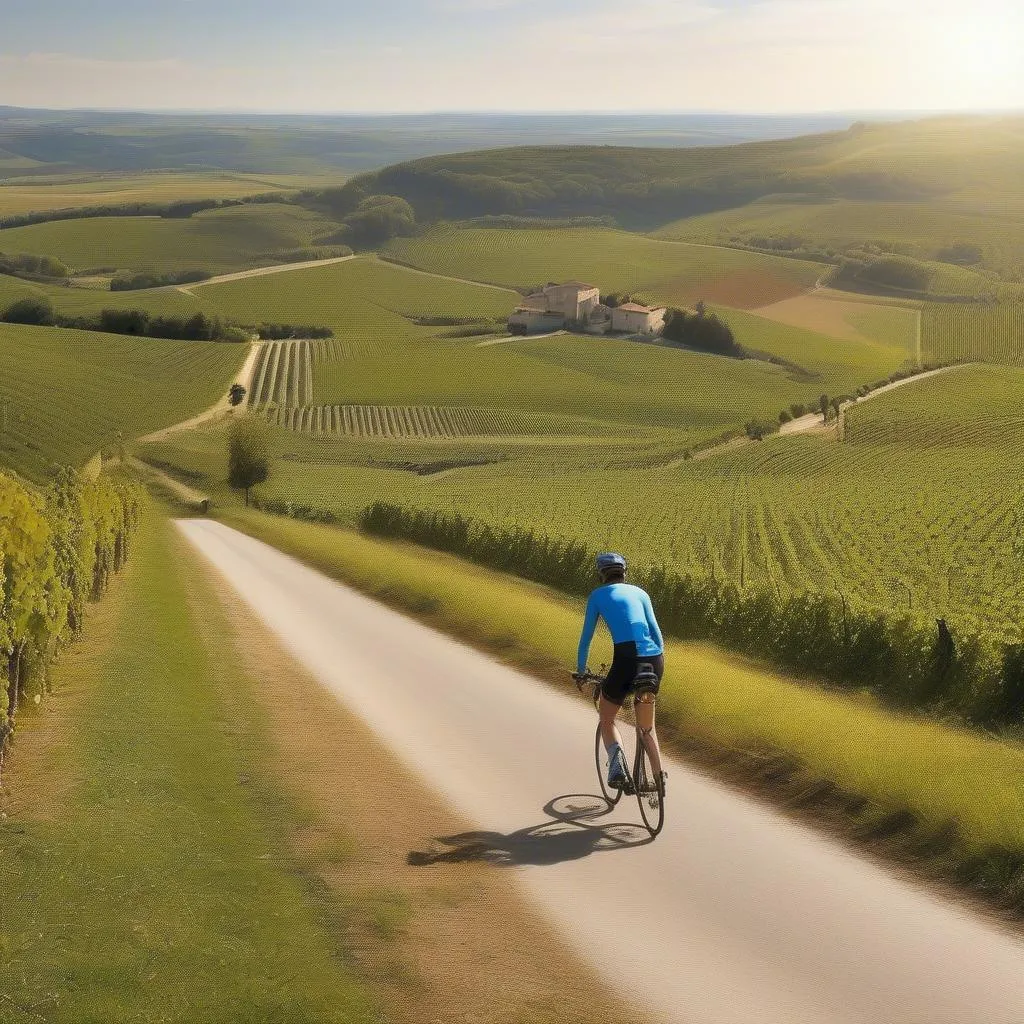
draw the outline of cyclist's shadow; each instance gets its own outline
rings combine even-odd
[[[406,863],[421,866],[444,863],[486,862],[505,866],[550,865],[583,858],[597,852],[628,849],[652,842],[652,836],[641,826],[622,822],[599,824],[594,819],[608,812],[609,808],[603,797],[587,794],[568,794],[552,799],[543,809],[549,820],[508,834],[491,831],[472,831],[436,838],[430,850],[409,852]]]

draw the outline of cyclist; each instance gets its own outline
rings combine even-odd
[[[608,786],[619,788],[625,783],[627,773],[621,738],[615,720],[627,695],[634,689],[638,666],[642,662],[652,666],[657,679],[649,691],[646,686],[636,701],[634,710],[642,738],[651,760],[655,775],[665,781],[655,727],[655,697],[664,671],[663,638],[648,594],[640,588],[625,582],[626,560],[620,553],[607,552],[596,556],[596,570],[602,584],[589,595],[577,656],[577,677],[585,674],[588,654],[599,617],[603,619],[611,634],[614,646],[613,662],[601,687],[599,707],[601,734],[609,759]]]

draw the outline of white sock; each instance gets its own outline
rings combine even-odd
[[[618,742],[614,742],[609,746],[607,748],[607,753],[610,766],[611,765],[615,764],[616,755],[621,751],[621,747]]]

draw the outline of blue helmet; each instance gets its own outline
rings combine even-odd
[[[626,560],[621,554],[610,552],[606,552],[598,555],[596,559],[596,568],[599,574],[603,576],[607,571],[614,570],[625,571],[627,565]]]

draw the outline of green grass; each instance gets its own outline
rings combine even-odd
[[[952,824],[961,834],[962,853],[1004,848],[1024,852],[1024,799],[1017,781],[1024,766],[1024,749],[1019,744],[999,742],[969,732],[882,711],[865,702],[824,692],[702,647],[669,642],[666,649],[667,671],[659,703],[659,719],[671,728],[731,750],[768,749],[795,758],[813,779],[828,779],[843,790],[869,799],[870,810],[910,810],[924,832],[937,832]],[[237,510],[225,516],[228,522],[383,600],[414,611],[430,621],[510,660],[553,677],[570,662],[580,627],[582,603],[432,551],[378,541],[351,532]],[[604,639],[592,654],[595,661],[611,654]]]
[[[60,259],[75,271],[96,268],[174,270],[201,269],[216,273],[226,273],[280,261],[272,255],[281,251],[310,246],[337,232],[337,225],[322,216],[296,206],[277,204],[259,204],[203,212],[186,219],[168,219],[153,217],[122,217],[59,221],[0,231],[0,251],[42,254]]]
[[[579,279],[595,285],[604,293],[627,291],[665,304],[688,305],[699,299],[748,310],[797,294],[814,284],[825,268],[818,264],[738,251],[662,242],[628,232],[594,228],[565,230],[441,227],[420,237],[394,240],[383,251],[425,270],[516,287],[533,287],[549,281]]]
[[[788,239],[791,244],[831,250],[838,253],[855,246],[874,245],[893,248],[922,260],[935,260],[943,249],[963,243],[977,245],[983,255],[980,266],[1010,279],[1020,279],[1024,272],[1024,209],[1019,204],[999,203],[973,213],[966,199],[919,202],[877,202],[844,200],[791,202],[782,197],[777,201],[767,199],[723,211],[682,219],[666,225],[653,233],[657,238],[714,244],[758,244],[757,239]],[[948,290],[935,284],[934,291]]]
[[[336,951],[330,905],[318,903],[283,854],[281,840],[298,812],[265,786],[260,726],[249,679],[212,645],[211,630],[224,646],[231,642],[212,597],[185,567],[182,546],[167,523],[148,515],[124,581],[90,627],[84,650],[72,652],[57,681],[83,691],[82,708],[67,722],[73,733],[53,768],[73,781],[54,785],[53,805],[0,822],[0,888],[7,896],[0,928],[0,1018],[6,1021],[229,1020],[289,1022],[355,1022],[381,1019]]]
[[[0,462],[35,480],[43,480],[54,464],[80,465],[122,432],[126,440],[154,429],[180,421],[212,405],[225,392],[244,357],[244,346],[201,342],[175,342],[96,333],[0,324],[0,410],[6,407],[6,422],[0,419]]]

